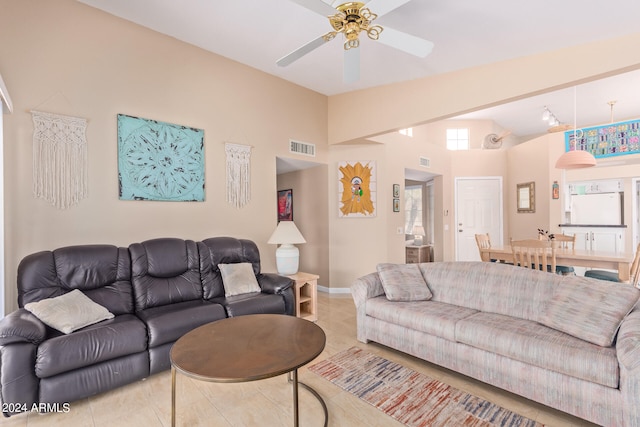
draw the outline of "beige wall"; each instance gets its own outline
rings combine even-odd
[[[395,182],[402,182],[404,168],[420,169],[417,156],[431,157],[436,186],[440,224],[436,226],[436,260],[454,260],[454,238],[452,234],[454,217],[454,177],[463,174],[467,177],[471,167],[485,167],[474,161],[474,154],[482,151],[473,151],[470,158],[457,160],[428,135],[420,140],[394,137],[388,142],[382,135],[399,129],[422,124],[434,125],[432,130],[443,125],[437,121],[477,109],[492,106],[634,69],[640,68],[640,51],[634,48],[640,43],[640,33],[630,36],[541,54],[396,84],[342,94],[329,97],[328,130],[331,162],[339,161],[344,153],[359,159],[371,157],[369,151],[384,152],[384,163],[379,170],[386,170],[389,181],[380,183],[383,189]],[[498,159],[493,165],[504,171],[505,213],[505,239],[537,233],[537,227],[547,227],[560,219],[560,204],[550,202],[551,183],[562,176],[553,166],[557,157],[550,152],[548,147],[541,150],[531,146],[526,146],[501,163]],[[388,248],[387,261],[397,260],[404,250],[393,234],[402,219],[391,216],[373,221],[358,220],[358,225],[350,228],[331,216],[333,208],[330,204],[330,234],[341,233],[340,241],[360,241],[375,242]],[[362,273],[370,272],[377,262],[384,260],[381,249],[376,246],[367,252],[360,250],[353,268],[348,270],[343,260],[352,256],[352,246],[336,244],[332,240],[330,256],[333,286],[347,286]],[[536,214],[515,214],[515,184],[536,180],[538,208]],[[352,153],[342,146],[346,143],[362,143],[363,138],[384,143],[388,148],[357,145],[363,151]],[[591,61],[592,57],[610,57],[613,52],[633,51],[629,56],[620,55],[610,61]],[[482,169],[477,174],[498,175]],[[358,120],[353,120],[353,111],[358,111]],[[334,263],[340,263],[341,269],[334,269]],[[505,148],[513,144],[508,140]]]
[[[629,36],[510,60],[390,85],[336,95],[329,98],[329,144],[335,144],[380,134],[399,129],[440,120],[478,109],[497,105],[614,74],[640,68],[640,32]],[[358,111],[358,120],[352,120],[353,111]],[[594,61],[593,58],[607,58],[607,61]]]
[[[528,141],[508,150],[508,178],[511,182],[509,190],[509,200],[507,210],[510,224],[509,229],[512,238],[517,239],[530,237],[540,227],[554,234],[562,231],[558,224],[566,223],[564,212],[565,185],[570,182],[623,178],[625,196],[624,205],[624,216],[626,225],[625,244],[627,251],[634,251],[633,242],[633,229],[632,178],[640,178],[640,155],[631,155],[599,159],[597,167],[562,171],[554,167],[559,156],[564,152],[565,142],[564,132],[550,134]],[[516,213],[516,184],[531,181],[536,182],[536,214]],[[558,181],[560,188],[560,199],[552,199],[552,183]]]
[[[287,151],[289,138],[317,144],[316,162],[326,165],[328,249],[318,242],[317,254],[328,253],[328,262],[318,260],[318,270],[332,288],[347,288],[356,277],[372,272],[378,262],[404,262],[404,237],[395,230],[403,225],[403,214],[392,212],[391,185],[404,182],[405,168],[420,170],[419,157],[429,157],[436,185],[436,260],[453,260],[454,180],[456,176],[504,176],[506,237],[557,222],[562,210],[549,196],[551,181],[563,177],[552,167],[558,148],[547,141],[547,152],[528,145],[516,150],[475,150],[467,154],[451,154],[438,141],[439,119],[640,66],[640,34],[594,44],[363,91],[357,91],[329,98],[109,15],[72,0],[2,0],[0,8],[0,70],[14,102],[15,114],[5,116],[5,204],[7,305],[12,308],[16,298],[14,284],[18,260],[31,252],[74,244],[107,242],[120,245],[165,235],[196,239],[227,234],[256,240],[262,253],[264,271],[275,270],[275,249],[265,243],[276,224],[276,182],[275,157],[297,157]],[[117,200],[116,115],[122,113],[205,129],[206,177],[206,202],[200,203],[133,202]],[[58,210],[32,197],[32,109],[88,118],[89,197],[71,210]],[[378,198],[376,218],[338,218],[338,161],[377,160]],[[252,145],[252,201],[244,209],[236,209],[225,203],[224,140]],[[532,225],[515,213],[515,183],[536,180],[538,211]],[[426,122],[433,125],[424,136],[376,143],[363,138]],[[475,135],[500,131],[493,125],[484,125]],[[584,175],[567,173],[565,179],[578,180]],[[529,170],[533,157],[542,164]],[[608,61],[589,61],[594,57],[607,57]],[[633,166],[623,172],[634,177]]]
[[[275,271],[275,249],[265,243],[276,225],[276,156],[297,157],[287,152],[289,137],[317,144],[317,162],[327,162],[327,97],[125,21],[74,1],[3,0],[0,5],[0,70],[13,100],[15,113],[5,116],[4,153],[6,180],[6,290],[7,312],[16,306],[15,278],[18,261],[31,252],[73,244],[104,243],[123,245],[146,239],[167,236],[195,239],[227,235],[255,240],[261,250],[264,271]],[[120,201],[118,197],[116,116],[118,112],[205,129],[206,201],[201,203]],[[32,109],[87,118],[89,197],[74,207],[61,211],[32,196]],[[224,141],[252,145],[251,174],[251,202],[241,210],[233,207],[225,201],[225,164]]]
[[[524,143],[509,149],[507,157],[509,182],[507,186],[507,207],[506,214],[509,218],[510,228],[510,234],[506,236],[505,241],[536,237],[538,228],[549,229],[549,200],[551,192],[549,181],[548,150],[546,142],[549,138],[545,136],[535,140],[537,143]],[[535,182],[535,212],[529,213],[517,213],[517,184],[527,183]]]
[[[315,167],[278,175],[277,180],[277,190],[293,189],[293,210],[294,222],[308,243],[297,245],[300,252],[300,261],[299,270],[319,275],[318,284],[324,287],[330,287],[329,260],[329,235],[328,212],[328,178],[327,165],[320,165]]]

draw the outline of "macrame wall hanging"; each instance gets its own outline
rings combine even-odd
[[[87,146],[85,132],[87,123],[86,119],[35,111],[31,111],[34,124],[33,145],[33,188],[34,196],[45,200],[59,209],[65,209],[77,204],[81,200],[87,197]]]
[[[237,208],[241,208],[250,201],[250,168],[251,146],[231,143],[225,143],[226,161],[226,180],[227,202]]]

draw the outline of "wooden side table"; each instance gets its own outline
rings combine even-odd
[[[318,275],[303,272],[299,272],[292,275],[288,275],[294,282],[296,302],[296,316],[310,321],[315,322],[318,320],[317,299],[317,281],[319,277]]]
[[[417,263],[430,262],[430,245],[422,245],[418,246],[406,246],[406,263]]]

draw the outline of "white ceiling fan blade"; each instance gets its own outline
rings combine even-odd
[[[276,65],[283,67],[287,66],[294,62],[315,49],[321,46],[335,37],[334,33],[328,33],[317,38],[300,47],[292,52],[276,61]]]
[[[323,16],[327,17],[336,13],[336,11],[333,7],[326,3],[321,0],[289,0]]]
[[[367,8],[373,13],[377,14],[379,18],[380,17],[411,1],[412,0],[372,0],[365,4],[366,9]]]
[[[353,83],[359,80],[360,76],[360,48],[352,48],[344,51],[344,65],[343,77],[344,83],[349,84]]]
[[[432,42],[385,26],[379,37],[378,41],[391,47],[398,49],[415,56],[423,58],[427,56],[432,50],[434,46]]]

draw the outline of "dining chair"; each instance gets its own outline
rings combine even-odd
[[[554,234],[553,241],[557,242],[557,247],[564,249],[575,249],[575,245],[576,235]],[[573,266],[556,265],[556,273],[563,275],[575,275],[575,270]]]
[[[486,249],[491,248],[491,243],[489,233],[485,233],[483,234],[475,234],[475,238],[480,254],[481,260],[482,258],[482,249]],[[495,262],[497,260],[493,259],[492,258],[491,262]]]
[[[594,269],[590,270],[587,270],[584,275],[586,277],[615,282],[621,282],[619,278],[619,273],[616,271],[601,270]],[[640,287],[640,243],[636,249],[634,259],[631,266],[630,271],[630,284],[636,287]]]
[[[556,248],[557,244],[549,240],[529,239],[524,240],[512,241],[511,245],[513,256],[514,265],[543,271],[552,272],[556,272]]]

